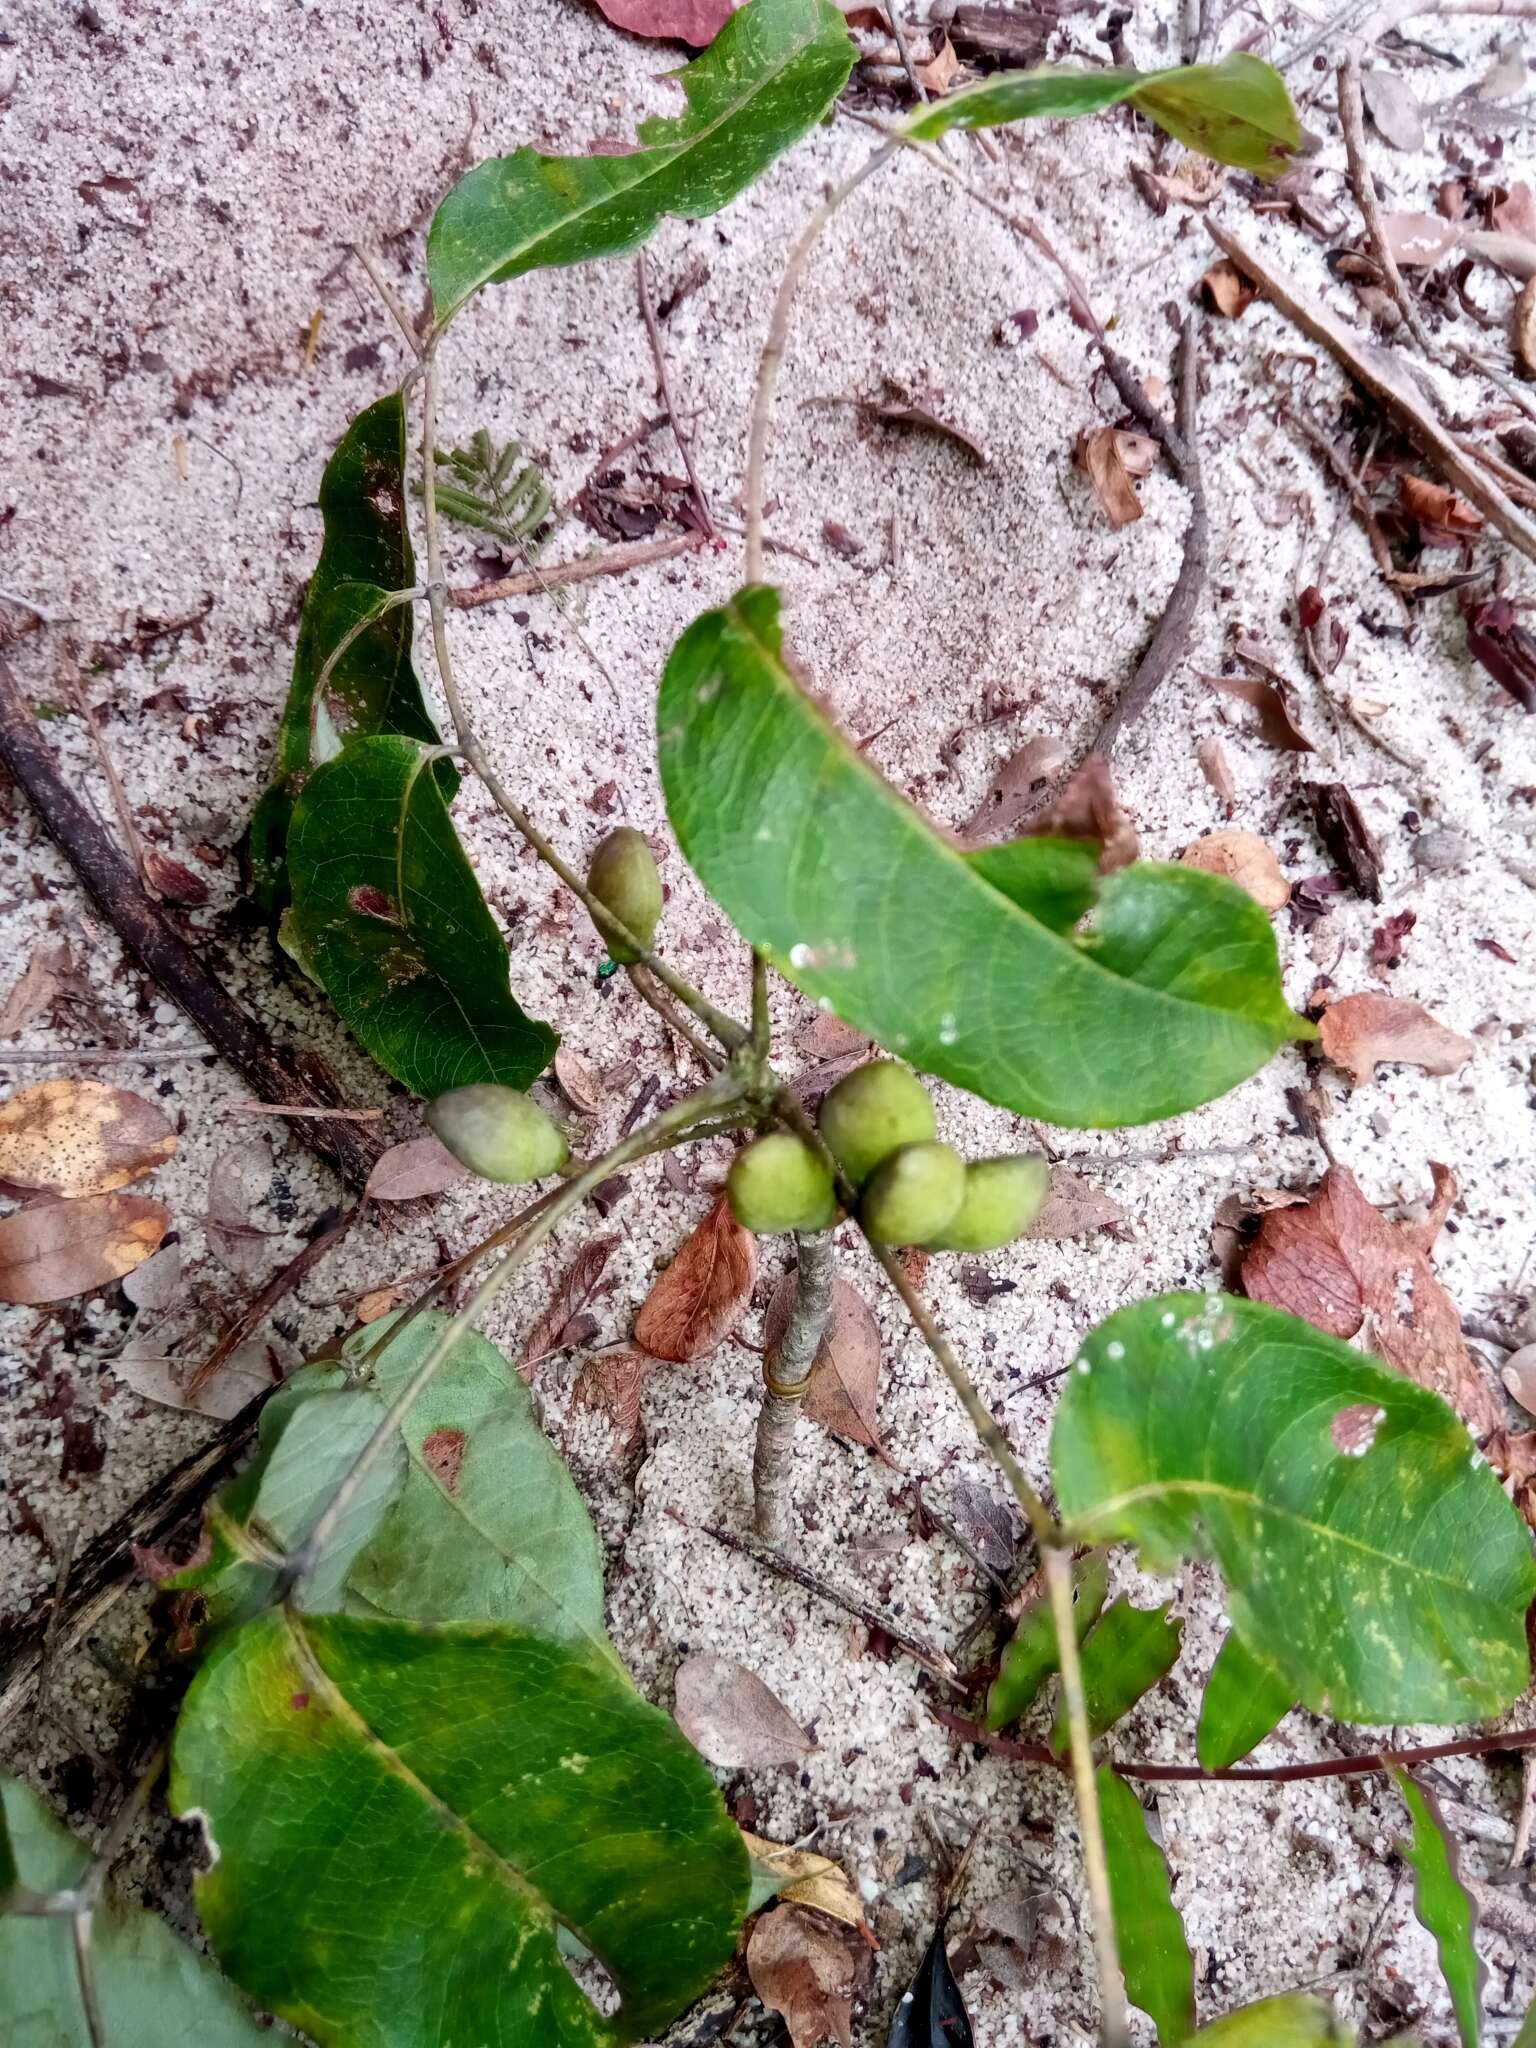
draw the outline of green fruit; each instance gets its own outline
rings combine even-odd
[[[826,1095],[819,1114],[819,1128],[850,1182],[859,1187],[885,1159],[901,1147],[934,1139],[937,1125],[933,1105],[923,1084],[911,1070],[888,1060],[863,1065],[844,1077]]]
[[[958,1212],[940,1233],[925,1241],[927,1249],[979,1253],[996,1249],[1022,1236],[1040,1213],[1048,1192],[1048,1163],[1041,1154],[993,1157],[970,1163],[966,1168],[965,1189]]]
[[[927,1244],[945,1230],[960,1210],[966,1187],[966,1165],[952,1148],[941,1142],[924,1142],[904,1146],[878,1166],[865,1188],[860,1209],[861,1222],[868,1236],[878,1243],[893,1245]]]
[[[590,892],[648,949],[652,943],[663,906],[663,889],[656,860],[645,837],[637,829],[623,825],[609,833],[595,850],[588,868],[587,883]],[[633,963],[641,956],[635,949],[601,931],[613,959],[622,964]]]
[[[448,1092],[431,1101],[425,1113],[428,1126],[461,1164],[487,1180],[505,1183],[529,1182],[557,1172],[569,1160],[569,1147],[560,1129],[539,1106],[515,1089],[482,1082]]]
[[[781,1131],[758,1139],[737,1156],[728,1174],[727,1188],[731,1211],[740,1225],[758,1234],[824,1229],[835,1220],[837,1209],[831,1174],[823,1160],[799,1138]]]

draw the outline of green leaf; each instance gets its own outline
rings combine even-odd
[[[821,119],[850,74],[855,55],[842,14],[829,0],[751,0],[727,21],[709,49],[676,75],[688,102],[683,115],[641,122],[638,148],[627,153],[548,158],[529,147],[475,167],[451,190],[434,217],[428,239],[428,274],[439,322],[445,322],[480,286],[548,266],[567,265],[625,253],[643,244],[665,216],[698,218],[718,212]]]
[[[1198,2029],[1197,2039],[1213,2048],[1341,2048],[1351,2037],[1341,2026],[1330,2003],[1309,1995],[1292,1994],[1269,1998],[1241,2008]]]
[[[1091,910],[1099,897],[1098,849],[1090,842],[1041,836],[1021,839],[972,852],[966,856],[973,870],[993,888],[1052,931],[1067,933]]]
[[[1223,1642],[1206,1682],[1197,1732],[1197,1758],[1205,1769],[1225,1769],[1240,1760],[1273,1730],[1293,1704],[1292,1691],[1283,1674],[1268,1660],[1255,1654],[1232,1632]]]
[[[658,708],[659,758],[670,818],[687,859],[738,929],[809,995],[917,1066],[1021,1113],[1072,1127],[1124,1126],[1171,1115],[1222,1094],[1259,1068],[1288,1037],[1311,1031],[1284,1003],[1274,934],[1262,909],[1234,885],[1189,867],[1129,867],[1105,882],[1092,930],[1080,940],[1061,934],[1011,901],[874,772],[799,688],[781,658],[777,592],[758,586],[694,622],[675,647],[663,677]]]
[[[1065,1388],[1053,1430],[1052,1461],[1061,1512],[1080,1541],[1134,1541],[1153,1570],[1171,1569],[1179,1556],[1212,1557],[1227,1580],[1234,1631],[1252,1654],[1272,1661],[1299,1702],[1333,1718],[1361,1722],[1461,1722],[1493,1717],[1522,1692],[1529,1676],[1523,1614],[1536,1592],[1529,1534],[1460,1423],[1440,1398],[1289,1315],[1234,1297],[1185,1293],[1154,1298],[1113,1315],[1089,1335]]]
[[[927,107],[907,122],[907,133],[932,141],[952,128],[982,128],[1027,118],[1065,118],[1093,113],[1127,100],[1181,142],[1219,161],[1271,178],[1279,176],[1302,140],[1300,124],[1279,71],[1263,60],[1238,52],[1213,65],[1191,65],[1146,74],[1129,68],[1095,71],[1050,67],[992,77]]]
[[[336,664],[320,702],[314,696],[324,664],[351,627],[378,607],[386,594],[412,586],[416,575],[405,511],[405,412],[400,393],[393,393],[354,418],[326,466],[318,497],[325,525],[321,553],[306,593],[289,692],[279,727],[274,779],[258,805],[250,830],[249,848],[255,894],[266,915],[275,915],[286,900],[285,852],[293,807],[310,769],[334,755],[346,740],[370,733],[396,733],[434,746],[440,739],[412,663],[413,613],[409,604],[382,610]],[[451,761],[439,760],[433,774],[445,800],[451,799],[459,779]]]
[[[1173,1900],[1165,1859],[1150,1834],[1145,1813],[1134,1791],[1106,1765],[1096,1772],[1114,1922],[1128,2000],[1154,2020],[1160,2041],[1168,2045],[1183,2040],[1193,2031],[1195,2022],[1194,1968],[1182,1922]]]
[[[253,2017],[219,1973],[157,1915],[108,1893],[104,1895],[92,1919],[92,1976],[109,2048],[164,2048],[171,2039],[197,2044],[195,2048],[273,2048],[279,2037]],[[7,2048],[90,2048],[91,2039],[81,1999],[69,1917],[0,1916],[0,2031]],[[0,1840],[9,1832],[23,1885],[34,1893],[72,1889],[88,1869],[89,1853],[53,1817],[29,1787],[12,1779],[0,1781]]]
[[[1512,2044],[1512,2048],[1536,2048],[1536,2004],[1533,2004]]]
[[[643,1700],[603,1652],[500,1625],[432,1630],[394,1621],[299,1614],[283,1608],[221,1639],[191,1686],[176,1736],[171,1797],[178,1813],[200,1812],[218,1856],[196,1887],[203,1922],[220,1962],[250,1994],[329,2048],[414,2048],[440,2040],[449,2013],[454,2041],[583,2048],[660,2031],[730,1957],[748,1894],[747,1853],[707,1769],[669,1718]],[[562,1924],[604,1963],[623,2000],[611,2029],[572,1980],[556,1946]]]
[[[382,1067],[423,1098],[486,1080],[523,1090],[542,1072],[558,1042],[555,1032],[527,1018],[509,991],[507,950],[430,773],[431,750],[410,739],[380,735],[356,741],[309,776],[293,812],[289,846],[293,942],[352,1032]]]
[[[1412,1838],[1401,1850],[1416,1877],[1415,1909],[1417,1917],[1436,1942],[1441,1970],[1451,1997],[1463,2048],[1477,2048],[1480,2031],[1482,1989],[1486,1971],[1473,1943],[1478,1909],[1460,1880],[1457,1846],[1432,1795],[1418,1785],[1405,1769],[1392,1773],[1412,1820]]]
[[[984,1727],[993,1733],[1019,1718],[1033,1703],[1044,1681],[1059,1669],[1056,1635],[1049,1593],[1043,1590],[1023,1613],[1003,1652],[999,1671],[988,1692]],[[1080,1643],[1099,1616],[1108,1590],[1108,1559],[1104,1552],[1095,1550],[1072,1565],[1073,1612],[1076,1637]]]
[[[306,1612],[350,1611],[437,1622],[509,1621],[560,1639],[587,1642],[611,1655],[604,1629],[601,1553],[595,1530],[569,1472],[539,1425],[531,1390],[494,1345],[468,1330],[400,1425],[398,1443],[378,1461],[345,1515],[302,1595]],[[371,1359],[396,1318],[374,1322],[348,1339],[339,1362],[304,1367],[264,1409],[257,1458],[208,1510],[212,1556],[169,1582],[174,1589],[201,1591],[215,1625],[246,1618],[272,1599],[279,1561],[308,1535],[357,1455],[449,1324],[446,1315],[426,1310]]]
[[[1081,1665],[1090,1734],[1095,1739],[1116,1723],[1171,1669],[1180,1651],[1183,1619],[1170,1619],[1170,1605],[1148,1610],[1134,1608],[1123,1595],[1110,1605],[1083,1642]],[[1051,1747],[1060,1755],[1070,1747],[1066,1709],[1063,1701],[1050,1734]]]

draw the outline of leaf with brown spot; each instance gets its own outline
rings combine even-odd
[[[1418,1066],[1431,1075],[1455,1074],[1476,1051],[1474,1041],[1441,1025],[1421,1003],[1372,992],[1345,996],[1329,1005],[1320,1019],[1320,1042],[1325,1056],[1348,1073],[1357,1087],[1373,1078],[1377,1064],[1393,1062]]]
[[[641,1405],[646,1382],[659,1363],[652,1355],[625,1346],[593,1356],[582,1368],[571,1390],[572,1403],[602,1415],[625,1452],[632,1448],[640,1431]]]
[[[1074,460],[1085,472],[1096,499],[1112,529],[1119,530],[1141,518],[1143,509],[1132,479],[1147,476],[1156,457],[1157,445],[1149,436],[1105,425],[1082,430],[1074,450]]]
[[[851,2048],[852,2002],[868,1969],[869,1951],[827,1918],[795,1905],[782,1905],[758,1918],[748,1942],[746,1956],[748,1974],[761,2003],[783,2018],[793,2048],[819,2048],[827,2039]]]
[[[370,1172],[364,1196],[379,1202],[398,1202],[434,1196],[471,1176],[432,1132],[391,1147],[381,1155]]]
[[[110,1194],[77,1199],[42,1200],[0,1219],[0,1302],[31,1306],[67,1300],[117,1281],[156,1251],[172,1219],[164,1203],[142,1196]]]
[[[583,1314],[604,1272],[609,1256],[621,1240],[615,1235],[593,1239],[581,1249],[563,1275],[551,1301],[530,1332],[518,1363],[518,1370],[526,1380],[537,1363],[555,1353],[590,1339],[596,1328],[595,1320]]]
[[[1259,733],[1264,743],[1279,751],[1311,753],[1317,751],[1299,724],[1294,705],[1294,691],[1274,680],[1252,676],[1221,676],[1206,673],[1202,678],[1208,686],[1251,705],[1259,713]]]
[[[1382,900],[1381,878],[1382,852],[1355,799],[1344,783],[1305,782],[1302,787],[1312,809],[1318,832],[1337,873],[1361,896],[1378,903]]]
[[[675,1684],[675,1719],[688,1739],[710,1763],[725,1769],[758,1769],[798,1762],[817,1747],[771,1690],[756,1674],[734,1660],[706,1651],[689,1655],[678,1669]]]
[[[177,1142],[173,1127],[160,1109],[136,1094],[92,1080],[53,1079],[34,1084],[0,1105],[0,1180],[13,1189],[64,1196],[105,1194],[145,1175],[173,1155]]]
[[[1347,1340],[1363,1332],[1370,1349],[1399,1371],[1447,1400],[1477,1439],[1492,1439],[1502,1426],[1502,1408],[1462,1337],[1460,1313],[1434,1272],[1429,1252],[1458,1191],[1454,1176],[1444,1166],[1431,1164],[1436,1196],[1426,1223],[1392,1223],[1367,1200],[1348,1167],[1332,1166],[1307,1204],[1267,1213],[1241,1270],[1242,1289],[1251,1298],[1295,1314],[1332,1336]]]
[[[1058,1240],[1091,1235],[1104,1228],[1125,1223],[1127,1213],[1100,1188],[1063,1166],[1051,1166],[1049,1173],[1049,1190],[1046,1202],[1026,1235],[1033,1239]]]
[[[802,1412],[835,1435],[885,1455],[877,1424],[882,1344],[878,1324],[860,1294],[840,1278],[835,1283],[826,1330],[812,1365]],[[782,1278],[771,1300],[764,1323],[764,1348],[771,1356],[783,1340],[794,1299],[796,1278],[792,1272]]]
[[[756,1239],[736,1222],[723,1196],[682,1246],[675,1259],[660,1276],[640,1310],[634,1326],[634,1341],[657,1358],[684,1364],[710,1353],[734,1330],[749,1303],[757,1272]]]
[[[1207,307],[1221,318],[1235,319],[1240,317],[1258,298],[1258,288],[1230,258],[1222,258],[1210,266],[1200,279],[1200,288]]]
[[[1229,879],[1272,914],[1289,901],[1290,887],[1271,848],[1255,834],[1240,830],[1213,832],[1187,846],[1180,857],[1182,863]]]

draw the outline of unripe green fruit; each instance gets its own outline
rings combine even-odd
[[[587,884],[591,893],[648,949],[652,942],[663,906],[663,889],[656,860],[646,839],[637,829],[623,825],[609,833],[594,852],[588,869]],[[612,958],[622,964],[632,963],[641,956],[634,949],[602,932]]]
[[[1048,1163],[1040,1154],[988,1158],[970,1163],[966,1169],[965,1188],[960,1207],[953,1219],[939,1234],[925,1241],[927,1249],[976,1253],[998,1249],[1024,1234],[1042,1210],[1048,1191]]]
[[[901,1147],[934,1139],[937,1127],[933,1105],[923,1084],[910,1069],[889,1061],[877,1061],[860,1066],[837,1083],[824,1098],[818,1118],[819,1128],[850,1182],[859,1187],[881,1163]]]
[[[837,1207],[831,1175],[823,1160],[800,1139],[783,1131],[759,1138],[736,1157],[728,1174],[727,1189],[732,1213],[742,1226],[758,1234],[824,1229],[836,1219]]]
[[[483,1178],[505,1184],[532,1181],[557,1172],[569,1159],[569,1147],[559,1128],[543,1110],[522,1093],[499,1084],[481,1083],[446,1092],[428,1105],[425,1113],[428,1126],[460,1163]]]
[[[867,1234],[878,1243],[898,1245],[927,1244],[946,1229],[960,1209],[966,1186],[966,1165],[952,1148],[941,1142],[925,1142],[904,1146],[878,1166],[864,1190],[859,1216]]]

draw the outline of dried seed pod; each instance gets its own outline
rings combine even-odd
[[[860,1066],[837,1083],[824,1098],[818,1118],[820,1130],[852,1185],[861,1186],[879,1165],[901,1147],[933,1140],[937,1128],[933,1104],[922,1082],[910,1069],[890,1061],[876,1061]]]
[[[552,1119],[523,1093],[492,1083],[479,1083],[445,1093],[427,1106],[427,1125],[460,1163],[483,1178],[507,1184],[533,1181],[561,1170],[570,1156],[566,1139]]]
[[[865,1188],[859,1214],[865,1231],[875,1242],[894,1245],[926,1245],[941,1236],[959,1212],[966,1188],[966,1166],[957,1153],[945,1143],[930,1141],[903,1146],[877,1167]]]
[[[790,1133],[776,1132],[758,1139],[737,1156],[728,1174],[727,1191],[733,1216],[743,1227],[759,1234],[822,1229],[834,1222],[837,1210],[831,1174],[823,1160],[803,1141]]]
[[[928,1249],[980,1253],[1000,1248],[1024,1234],[1042,1210],[1049,1190],[1048,1162],[1041,1154],[991,1157],[966,1165],[965,1189],[958,1212],[941,1233],[926,1241]]]
[[[633,827],[621,826],[609,833],[595,850],[588,868],[587,884],[590,891],[646,949],[651,945],[663,907],[663,889],[654,854],[644,836]],[[638,952],[604,932],[603,937],[614,960],[625,965],[640,958]]]

